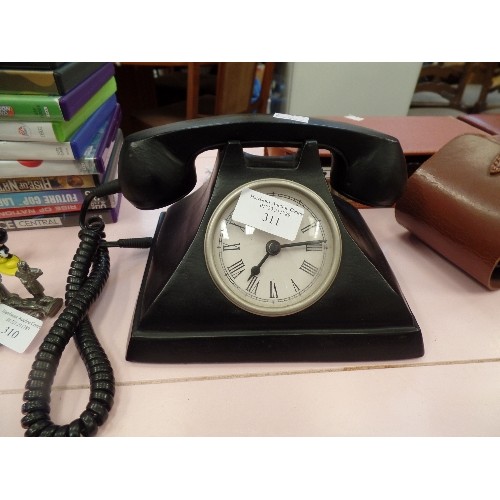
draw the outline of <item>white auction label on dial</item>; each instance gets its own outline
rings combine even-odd
[[[234,211],[232,215],[233,220],[247,225],[279,237],[292,241],[296,238],[304,213],[303,208],[276,197],[267,195],[248,188],[244,188],[241,193]]]
[[[4,304],[0,304],[0,343],[9,348],[19,353],[23,353],[38,333],[43,323],[42,321],[29,315]]]

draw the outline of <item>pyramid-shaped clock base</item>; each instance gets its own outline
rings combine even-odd
[[[191,263],[189,254],[160,292],[151,277],[157,270],[153,261],[162,257],[154,251],[151,253],[137,305],[128,346],[127,359],[131,361],[174,363],[207,362],[249,362],[368,361],[416,358],[425,354],[421,331],[406,302],[384,257],[357,212],[345,217],[348,207],[344,212],[343,220],[347,228],[355,220],[357,242],[371,256],[355,258],[350,252],[352,263],[342,267],[332,289],[320,302],[301,312],[287,317],[267,318],[254,315],[231,306],[213,286],[209,278],[199,274],[204,266],[191,266],[203,256],[197,255]],[[162,240],[163,219],[159,225],[156,239]],[[197,253],[196,244],[190,249]]]
[[[325,361],[358,361],[415,358],[424,354],[422,335],[393,274],[381,250],[359,212],[347,203],[331,195],[324,178],[316,145],[305,144],[298,167],[278,165],[273,158],[252,158],[243,155],[240,145],[230,144],[221,154],[210,181],[204,186],[170,207],[160,219],[148,261],[136,308],[128,346],[127,359],[133,361],[184,363],[189,362]],[[263,177],[283,178],[303,184],[322,198],[338,221],[342,245],[342,256],[338,271],[330,288],[314,304],[294,314],[275,317],[260,316],[241,309],[227,300],[212,281],[205,262],[204,239],[210,217],[226,195],[243,184]]]

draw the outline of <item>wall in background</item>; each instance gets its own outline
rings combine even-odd
[[[371,62],[367,63],[359,62],[352,63],[348,62],[328,63],[297,62],[284,64],[284,97],[280,111],[292,114],[312,116],[338,115],[342,116],[350,114],[361,116],[401,116],[407,114],[421,67],[420,62]]]

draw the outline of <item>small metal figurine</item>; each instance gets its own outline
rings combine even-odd
[[[38,278],[43,274],[41,270],[37,268],[31,268],[26,262],[21,260],[18,256],[10,253],[9,248],[4,244],[8,241],[8,236],[7,232],[4,228],[0,228],[0,302],[39,319],[54,316],[61,307],[63,303],[62,298],[53,298],[44,294],[44,287],[39,283]],[[14,276],[18,278],[27,290],[34,297],[30,298],[22,298],[17,294],[9,292],[2,282],[2,275]]]

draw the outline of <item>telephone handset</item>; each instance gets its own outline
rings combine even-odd
[[[111,366],[95,335],[86,312],[101,291],[109,273],[108,246],[148,246],[150,251],[131,327],[126,357],[130,361],[162,362],[299,361],[374,360],[411,358],[424,355],[423,342],[419,327],[380,248],[357,209],[341,198],[348,198],[367,205],[390,207],[404,191],[407,174],[401,147],[395,138],[357,126],[312,119],[307,124],[292,117],[281,118],[264,115],[238,115],[192,120],[138,132],[126,137],[120,155],[118,180],[95,189],[85,201],[81,213],[80,243],[69,273],[65,308],[40,347],[26,386],[22,424],[28,436],[66,436],[93,435],[105,421],[113,403],[114,381]],[[91,392],[86,410],[69,425],[58,426],[50,420],[50,389],[63,349],[73,336],[89,373]],[[103,221],[85,217],[92,197],[119,191],[138,209],[153,209],[170,206],[160,217],[154,238],[105,241]],[[196,191],[195,157],[207,149],[219,150],[210,179]],[[289,157],[251,155],[243,149],[270,145],[298,147],[297,155]],[[332,151],[331,185],[342,197],[333,194],[325,181],[318,148]]]
[[[310,118],[307,122],[276,118],[266,115],[234,115],[188,121],[135,133],[126,140],[122,152],[119,169],[120,186],[124,196],[137,207],[143,209],[152,209],[170,205],[190,192],[196,181],[194,159],[200,153],[209,149],[219,149],[232,140],[237,140],[243,147],[257,147],[267,145],[300,147],[308,140],[316,141],[320,148],[331,150],[337,160],[336,167],[331,176],[332,184],[338,192],[355,201],[374,206],[390,206],[399,198],[406,183],[407,175],[406,165],[399,142],[392,137],[358,126]]]

